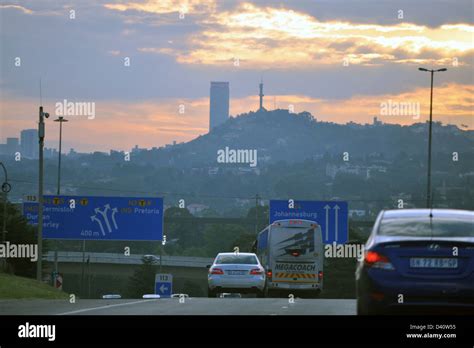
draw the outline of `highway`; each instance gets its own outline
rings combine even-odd
[[[258,299],[254,298],[186,298],[183,304],[178,299],[140,299],[118,300],[78,300],[74,303],[70,303],[66,300],[0,300],[0,315],[7,315],[356,315],[356,301],[351,299],[294,299],[294,303],[289,303],[289,299],[279,298]]]

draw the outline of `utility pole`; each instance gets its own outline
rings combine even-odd
[[[38,197],[38,233],[37,237],[38,255],[36,274],[37,281],[42,281],[42,243],[43,221],[43,159],[43,153],[45,132],[45,128],[44,117],[49,118],[49,113],[43,112],[43,106],[39,106],[39,111],[38,135],[39,139],[39,174]]]
[[[430,102],[430,111],[429,124],[428,147],[428,153],[427,176],[427,187],[426,208],[432,208],[431,187],[431,163],[432,141],[432,118],[433,96],[433,81],[435,72],[440,72],[447,71],[446,67],[441,69],[436,70],[430,69],[420,68],[417,70],[431,73],[431,79]]]

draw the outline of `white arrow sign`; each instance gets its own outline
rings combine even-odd
[[[168,287],[167,287],[163,284],[162,284],[160,288],[159,288],[161,292],[162,293],[166,292],[164,291],[168,289]]]
[[[116,230],[118,229],[118,227],[115,219],[115,215],[118,211],[118,210],[116,207],[112,209],[112,216],[111,214],[112,221]]]
[[[332,208],[335,210],[335,240],[337,243],[338,239],[338,212],[340,208],[337,204]]]
[[[110,205],[106,204],[105,207],[104,211],[101,211],[100,208],[95,208],[94,210],[97,215],[97,213],[101,214],[105,222],[109,233],[112,231],[111,228],[110,224],[108,220],[107,214],[106,214],[109,209],[110,209]]]

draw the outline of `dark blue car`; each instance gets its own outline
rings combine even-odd
[[[365,247],[365,258],[359,262],[356,272],[357,312],[360,315],[390,313],[425,312],[434,314],[443,313],[446,309],[455,313],[474,313],[474,211],[443,209],[401,209],[380,212]]]

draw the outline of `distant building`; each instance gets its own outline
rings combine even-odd
[[[134,145],[136,146],[133,149],[132,147],[131,153],[133,154],[137,154],[139,153],[148,150],[145,148],[139,148],[138,145]]]
[[[211,82],[210,93],[210,122],[209,129],[210,131],[216,127],[224,123],[228,120],[229,116],[229,82]]]
[[[38,159],[38,135],[36,129],[27,129],[21,131],[21,152],[23,157],[33,159]]]
[[[19,141],[19,139],[17,138],[7,138],[6,145],[6,154],[9,155],[13,155],[20,150]]]
[[[44,157],[47,158],[56,158],[58,155],[58,150],[54,148],[44,148]]]
[[[205,210],[210,208],[208,207],[210,206],[199,204],[189,204],[187,207],[188,211],[192,214],[194,215],[199,214]]]
[[[366,215],[366,210],[360,209],[352,209],[354,210],[349,210],[348,214],[350,218],[359,217],[365,217]]]
[[[378,120],[378,117],[374,117],[373,120],[373,125],[376,126],[382,125],[383,123],[382,121]]]
[[[208,170],[208,175],[217,175],[219,171],[219,168],[217,167],[210,167]]]

